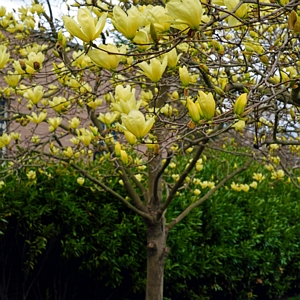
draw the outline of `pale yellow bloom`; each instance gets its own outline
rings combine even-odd
[[[155,83],[159,81],[161,78],[167,66],[168,58],[165,56],[162,62],[159,59],[155,58],[150,59],[150,64],[144,61],[144,62],[138,64],[138,65],[143,71],[141,73],[148,77],[151,81]]]
[[[43,87],[39,85],[38,85],[32,89],[29,89],[22,95],[26,98],[30,100],[33,104],[37,105],[43,96],[44,94]]]
[[[7,76],[4,76],[4,80],[5,80],[7,84],[13,88],[15,88],[18,84],[21,78],[21,74],[20,76],[17,72],[12,73],[14,72],[8,71]]]
[[[76,129],[80,124],[80,119],[77,117],[73,117],[72,119],[68,121],[69,123],[69,128]]]
[[[89,146],[91,142],[94,138],[94,134],[90,131],[84,128],[80,128],[82,129],[76,129],[76,131],[78,138],[84,145],[85,146]]]
[[[140,50],[149,50],[147,49],[151,48],[151,41],[150,43],[148,32],[146,30],[140,29],[136,34],[133,40],[133,41],[137,46]]]
[[[85,181],[86,180],[82,177],[78,177],[77,179],[77,183],[80,185],[83,185]]]
[[[59,113],[61,113],[65,112],[69,109],[70,105],[70,101],[66,101],[68,100],[64,97],[54,97],[52,101],[49,101],[49,106],[55,111]]]
[[[53,117],[55,118],[50,118],[49,117],[48,122],[50,126],[49,127],[49,131],[52,132],[56,130],[61,123],[62,122],[62,118],[60,117]]]
[[[9,135],[5,133],[1,136],[0,137],[0,149],[4,147],[8,146],[11,141],[11,135]]]
[[[172,17],[166,14],[166,10],[164,7],[160,6],[153,6],[152,8],[148,10],[147,18],[148,22],[152,23],[154,26],[156,31],[159,32],[164,32],[169,30],[170,29]]]
[[[180,66],[179,71],[179,73],[180,79],[184,87],[186,87],[190,84],[191,80],[191,75],[189,73],[187,68],[185,67],[187,66],[183,66],[182,69]]]
[[[178,56],[177,53],[177,52],[176,48],[173,48],[173,49],[166,54],[166,55],[168,59],[168,67],[172,69],[176,67],[180,58],[182,54],[181,52]]]
[[[248,184],[240,184],[240,189],[245,192],[248,192],[250,188]]]
[[[141,23],[141,14],[137,8],[137,7],[133,6],[128,10],[127,11],[127,15],[121,8],[121,7],[116,5],[113,9],[113,17],[112,22],[117,31],[118,31],[122,34],[127,38],[132,40],[135,36],[138,29],[142,24]]]
[[[128,115],[123,115],[122,118],[122,123],[126,129],[136,136],[138,138],[143,138],[151,129],[155,121],[154,117],[149,118],[146,122],[144,115],[143,114],[143,113],[137,110],[131,110]]]
[[[130,145],[134,145],[136,144],[137,140],[136,136],[127,130],[124,130],[124,134],[126,139]]]
[[[107,45],[100,45],[97,49],[93,49],[88,52],[88,55],[93,62],[99,66],[108,70],[116,70],[120,61],[122,60],[122,55],[119,55],[120,53],[118,49],[115,45],[109,44]]]
[[[87,103],[88,106],[95,110],[95,109],[101,105],[103,101],[101,101],[103,100],[99,98],[97,99],[96,99]]]
[[[7,62],[8,62],[10,56],[9,53],[6,52],[7,48],[4,45],[0,45],[0,69],[4,68],[5,67]]]
[[[5,16],[6,12],[6,8],[3,6],[1,6],[0,9],[0,17],[1,17]]]
[[[187,97],[186,106],[189,112],[189,114],[192,120],[196,123],[200,120],[201,116],[200,115],[199,105],[198,105],[195,103],[193,101],[190,97]]]
[[[127,154],[125,150],[120,150],[120,158],[123,164],[127,165],[129,161],[129,159]]]
[[[200,106],[201,112],[200,110],[200,115],[202,112],[203,117],[208,120],[212,119],[213,118],[215,114],[215,110],[216,106],[215,101],[213,97],[212,93],[205,94],[204,92],[200,91],[198,91],[199,96],[197,99],[198,102]]]
[[[63,151],[64,155],[68,157],[69,158],[71,158],[73,155],[73,151],[71,147],[69,146],[68,148]]]
[[[184,24],[191,28],[192,29],[196,30],[198,29],[201,22],[202,14],[202,6],[199,0],[171,0],[166,4],[167,14],[169,15],[176,21],[171,23],[176,24]]]
[[[180,176],[179,174],[172,174],[172,177],[174,181],[178,181]]]
[[[31,170],[25,175],[27,176],[29,180],[34,180],[36,177],[36,172],[32,170]]]
[[[279,180],[283,180],[285,175],[283,170],[279,169],[281,170],[279,170],[272,172],[271,177],[271,179]]]
[[[231,184],[231,188],[235,191],[241,191],[241,189],[240,185],[233,182]]]
[[[98,119],[108,127],[110,127],[112,123],[114,123],[115,122],[118,117],[119,119],[119,113],[113,112],[114,113],[109,113],[109,112],[104,115],[105,114],[100,113]]]
[[[234,113],[238,115],[241,115],[244,111],[247,104],[247,93],[244,93],[238,97],[235,103],[234,108]]]
[[[265,175],[264,177],[262,173],[254,173],[252,178],[257,181],[260,182],[265,179]]]
[[[130,111],[133,110],[138,110],[141,104],[141,101],[139,101],[137,102],[134,96],[127,101],[120,100],[120,101],[116,103],[112,103],[111,106],[112,110],[120,112],[120,113],[129,114]]]
[[[36,113],[32,112],[31,116],[27,116],[28,119],[33,122],[37,124],[41,123],[46,117],[47,116],[47,112],[41,112],[38,116]]]
[[[252,188],[257,189],[257,185],[258,185],[256,181],[254,181],[250,184],[250,188],[251,186]]]
[[[31,138],[31,142],[35,143],[39,143],[40,141],[40,137],[37,135],[33,135]]]
[[[240,120],[231,126],[234,128],[235,128],[236,132],[237,130],[238,132],[243,130],[245,126],[245,121],[241,120]]]
[[[195,196],[196,194],[196,196],[200,195],[201,191],[199,189],[195,189],[193,192]]]
[[[5,182],[4,181],[0,181],[0,189],[4,187],[5,186]]]
[[[67,16],[63,16],[62,18],[64,22],[66,29],[74,36],[80,39],[85,42],[89,42],[97,39],[100,35],[105,25],[106,21],[107,13],[103,13],[96,24],[94,19],[90,11],[86,8],[79,8],[77,16],[78,23],[71,18]]]

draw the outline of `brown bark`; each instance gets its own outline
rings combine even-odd
[[[163,300],[163,292],[164,270],[166,260],[169,250],[166,246],[166,240],[165,219],[160,217],[160,220],[154,223],[152,222],[147,222],[147,279],[146,296],[146,300]]]

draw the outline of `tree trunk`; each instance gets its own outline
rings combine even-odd
[[[169,250],[166,246],[166,240],[167,238],[165,228],[165,218],[161,217],[160,220],[154,223],[147,222],[147,273],[146,296],[146,300],[163,300],[163,292],[164,270],[166,260]]]

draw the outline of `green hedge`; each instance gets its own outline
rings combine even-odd
[[[33,181],[26,180],[27,169],[15,176],[9,176],[1,190],[0,205],[0,229],[2,233],[2,255],[14,255],[12,259],[22,265],[23,275],[27,275],[25,285],[30,286],[37,273],[40,277],[39,286],[43,299],[52,299],[55,292],[55,282],[51,282],[47,288],[46,268],[52,272],[61,272],[61,267],[70,262],[66,273],[77,273],[91,278],[87,289],[97,292],[106,290],[107,295],[114,295],[116,299],[143,299],[143,293],[146,263],[145,242],[145,228],[142,219],[134,215],[115,199],[103,192],[95,191],[92,184],[87,181],[81,186],[76,181],[78,175],[64,166],[57,166],[49,170],[51,178],[36,170],[37,178]],[[254,164],[242,174],[234,182],[251,183],[254,172],[264,172],[266,179],[259,183],[257,189],[252,188],[247,192],[236,192],[231,189],[229,183],[217,192],[200,207],[194,210],[169,233],[168,245],[171,249],[165,269],[165,297],[172,300],[187,299],[246,299],[258,295],[263,299],[273,299],[283,295],[292,289],[300,287],[300,223],[299,190],[285,180],[272,180],[270,173],[266,172],[261,164]],[[197,172],[192,176],[201,180],[220,180],[229,166],[241,165],[245,159],[223,153],[215,157],[208,152],[206,162],[202,171]],[[192,183],[187,183],[186,188],[182,189],[167,212],[167,217],[169,221],[191,203],[191,195],[189,191],[195,188]],[[123,193],[122,186],[115,180],[108,182],[114,190]],[[188,155],[178,161],[178,169],[187,164]],[[56,260],[59,267],[51,269],[49,257]],[[13,247],[23,250],[21,259],[16,259],[18,251],[9,250]],[[38,288],[34,283],[30,291],[35,293]],[[172,183],[172,178],[166,173],[166,180]],[[96,296],[85,296],[85,299],[96,299]],[[4,264],[2,268],[9,270],[9,266]],[[63,280],[77,281],[68,277]],[[71,293],[72,284],[67,293]],[[45,287],[41,288],[43,279]],[[19,237],[14,244],[15,236]]]

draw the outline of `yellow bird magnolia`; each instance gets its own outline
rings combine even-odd
[[[238,115],[241,115],[244,111],[247,104],[247,93],[244,93],[238,97],[235,103],[234,108],[234,113]]]
[[[199,96],[197,99],[198,102],[200,106],[201,111],[200,112],[205,119],[210,120],[214,117],[215,113],[216,104],[214,99],[212,93],[205,94],[204,92],[200,91],[198,91]]]
[[[66,16],[62,17],[64,24],[69,33],[85,42],[89,42],[94,40],[98,38],[104,28],[106,21],[107,13],[103,13],[96,24],[94,19],[90,11],[86,8],[79,8],[77,16],[78,23],[70,17]]]
[[[190,86],[189,85],[191,81],[191,75],[189,73],[187,68],[185,67],[187,66],[183,66],[182,69],[180,66],[179,70],[179,73],[180,79],[184,87]]]
[[[8,71],[7,76],[4,76],[4,79],[9,86],[13,88],[17,88],[16,87],[21,79],[21,75],[17,74],[19,73],[14,72],[14,73],[10,71]]]
[[[190,116],[193,121],[193,122],[198,123],[201,117],[200,115],[199,106],[196,105],[196,103],[194,103],[190,97],[187,97],[186,105]]]
[[[48,122],[50,126],[49,127],[49,131],[52,132],[56,130],[61,123],[62,122],[62,118],[60,117],[53,117],[55,118],[50,118],[49,117]]]
[[[28,119],[33,122],[37,124],[41,123],[46,117],[47,116],[47,112],[41,112],[38,116],[36,113],[32,112],[32,116],[27,116]]]
[[[117,31],[118,31],[123,34],[126,38],[132,40],[135,36],[137,31],[141,25],[141,14],[139,10],[134,6],[132,6],[128,11],[127,9],[127,14],[122,10],[120,6],[115,6],[113,9],[113,17],[112,22]]]
[[[9,53],[6,52],[7,48],[4,45],[0,45],[0,69],[4,68],[5,67],[7,62],[8,62],[10,56]]]
[[[39,85],[38,85],[32,89],[29,89],[22,95],[29,100],[34,104],[37,105],[42,98],[44,94],[43,87]]]
[[[196,30],[198,29],[201,22],[203,12],[201,2],[198,0],[172,0],[167,3],[166,7],[167,11],[167,15],[169,15],[176,21],[171,23],[176,24],[182,24],[186,25],[192,29]]]
[[[120,52],[116,46],[111,44],[107,44],[109,45],[100,45],[98,48],[100,49],[93,49],[88,52],[88,55],[93,62],[99,66],[108,70],[116,70],[120,61],[122,60],[122,55],[119,55]],[[115,53],[117,54],[112,54]]]
[[[131,110],[128,115],[123,115],[121,119],[122,119],[122,123],[125,128],[134,135],[138,138],[143,138],[151,129],[155,121],[154,117],[149,118],[146,122],[144,115],[143,114],[143,113],[138,110]]]
[[[148,77],[151,81],[155,83],[159,81],[161,78],[167,66],[168,58],[165,56],[162,62],[158,59],[157,58],[153,58],[150,60],[150,64],[144,61],[144,62],[138,64],[138,65],[143,71],[141,73]]]

